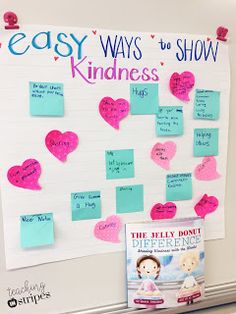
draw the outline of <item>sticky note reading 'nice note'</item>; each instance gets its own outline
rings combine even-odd
[[[134,154],[133,149],[125,149],[123,150],[110,150],[105,152],[106,166],[106,178],[108,179],[125,178],[133,178],[134,176]]]
[[[30,114],[33,116],[64,116],[64,100],[63,83],[37,82],[29,82],[30,92]]]
[[[187,200],[192,199],[192,174],[190,173],[180,173],[178,174],[170,174],[166,176],[166,200],[169,201]]]
[[[194,110],[194,119],[216,120],[219,118],[220,104],[220,92],[211,90],[204,90],[196,89],[195,93]]]
[[[158,84],[152,84],[149,83],[145,84],[130,84],[130,98],[131,114],[136,115],[142,115],[157,114],[158,112],[159,103],[158,92]]]
[[[198,157],[201,156],[214,156],[218,155],[218,128],[204,128],[200,129],[194,129],[194,156]]]
[[[138,212],[143,211],[144,207],[143,192],[143,185],[130,185],[128,186],[120,186],[116,187],[116,211],[118,214],[134,212]]]
[[[71,193],[71,201],[72,217],[72,221],[83,220],[93,219],[97,219],[101,218],[101,201],[100,192],[98,191],[91,191],[89,192],[85,192]]]
[[[21,247],[24,248],[30,248],[48,245],[50,245],[54,243],[54,231],[53,214],[51,213],[46,213],[44,214],[24,215],[20,217],[21,229]]]
[[[183,133],[183,111],[182,106],[160,106],[159,109],[158,113],[156,116],[156,132],[157,136],[163,136],[182,135]]]

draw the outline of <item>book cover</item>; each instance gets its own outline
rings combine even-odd
[[[134,223],[126,224],[126,247],[127,269],[128,303],[128,307],[145,308],[165,308],[188,304],[199,301],[204,297],[204,288],[205,284],[204,275],[204,261],[205,257],[204,250],[204,240],[203,219],[194,216],[194,218],[163,220],[147,223]]]

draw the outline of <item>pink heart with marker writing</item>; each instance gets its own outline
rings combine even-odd
[[[41,172],[41,168],[40,164],[37,160],[33,159],[26,159],[21,166],[14,166],[9,169],[7,175],[9,182],[15,186],[26,189],[36,190],[40,190],[41,188],[38,182]]]
[[[163,168],[167,170],[170,168],[170,160],[175,156],[176,152],[176,145],[174,142],[170,141],[163,143],[156,143],[153,147],[151,151],[151,157],[153,161]]]
[[[95,225],[94,229],[94,233],[95,237],[101,240],[115,243],[119,243],[120,242],[119,237],[119,233],[121,229],[122,225],[121,221],[119,217],[115,215],[111,215],[113,216],[109,216],[105,221],[100,221]]]
[[[110,97],[105,97],[100,101],[99,106],[99,110],[100,114],[105,121],[115,129],[119,129],[119,124],[121,120],[125,118],[128,114],[130,109],[129,102],[126,100],[121,98],[116,100],[114,100]]]
[[[49,151],[58,159],[63,162],[67,160],[67,155],[72,152],[76,149],[79,141],[78,137],[75,133],[70,131],[63,133],[57,130],[51,130],[47,135],[45,139],[45,144]]]
[[[217,172],[216,167],[217,167],[216,160],[213,156],[207,156],[209,157],[204,157],[201,164],[197,165],[194,171],[194,174],[197,179],[200,180],[208,181],[218,179],[220,176],[221,175]]]
[[[172,202],[168,202],[164,204],[159,203],[155,204],[152,208],[150,214],[152,220],[165,219],[169,219],[173,218],[176,214],[177,207],[175,206],[177,205]]]
[[[170,79],[169,86],[172,94],[179,99],[183,101],[188,101],[190,100],[189,95],[189,93],[192,89],[195,83],[195,79],[194,74],[188,71],[186,71],[180,74],[176,72],[172,74],[171,78]]]
[[[205,218],[206,215],[213,212],[217,209],[219,203],[218,199],[214,196],[209,196],[206,194],[204,194],[200,201],[195,205],[194,209],[197,215],[201,217],[201,218]]]

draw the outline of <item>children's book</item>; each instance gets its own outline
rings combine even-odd
[[[197,217],[194,218],[163,220],[148,223],[134,223],[126,224],[126,241],[128,302],[128,307],[147,308],[165,308],[194,303],[201,300],[204,296],[204,287],[205,283],[204,276],[204,240],[203,219]]]

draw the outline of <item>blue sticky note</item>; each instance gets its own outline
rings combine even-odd
[[[201,156],[214,156],[218,155],[218,128],[201,128],[197,129],[194,129],[194,156],[198,157]]]
[[[29,248],[43,246],[48,245],[52,245],[54,242],[54,230],[53,213],[43,213],[45,214],[24,215],[20,217],[21,229],[20,227],[21,243],[21,248]]]
[[[162,106],[160,107],[159,108],[158,113],[156,116],[156,132],[157,136],[165,136],[182,135],[183,133],[183,107],[181,106]]]
[[[110,150],[105,152],[106,166],[106,179],[127,178],[133,178],[134,176],[134,154],[133,149],[125,149],[121,150]]]
[[[211,90],[204,90],[196,89],[195,94],[194,107],[194,111],[193,115],[194,119],[215,120],[219,119],[220,103],[220,92]]]
[[[30,100],[29,98],[30,106],[30,114],[33,116],[64,116],[64,100],[63,83],[38,82],[29,82],[30,90]]]
[[[116,213],[120,214],[125,213],[140,212],[144,210],[143,188],[143,185],[131,185],[127,186],[120,186],[116,187]]]
[[[82,220],[97,219],[101,218],[101,201],[100,192],[98,191],[88,191],[90,192],[85,192],[71,193],[71,201],[72,217],[72,221]]]
[[[166,177],[166,200],[169,201],[189,200],[192,199],[192,174],[190,173],[178,173],[176,174],[168,174]]]
[[[151,83],[143,84],[139,83],[141,84],[130,84],[130,98],[131,114],[136,115],[142,115],[157,114],[158,112],[159,103],[158,92],[158,84]]]

